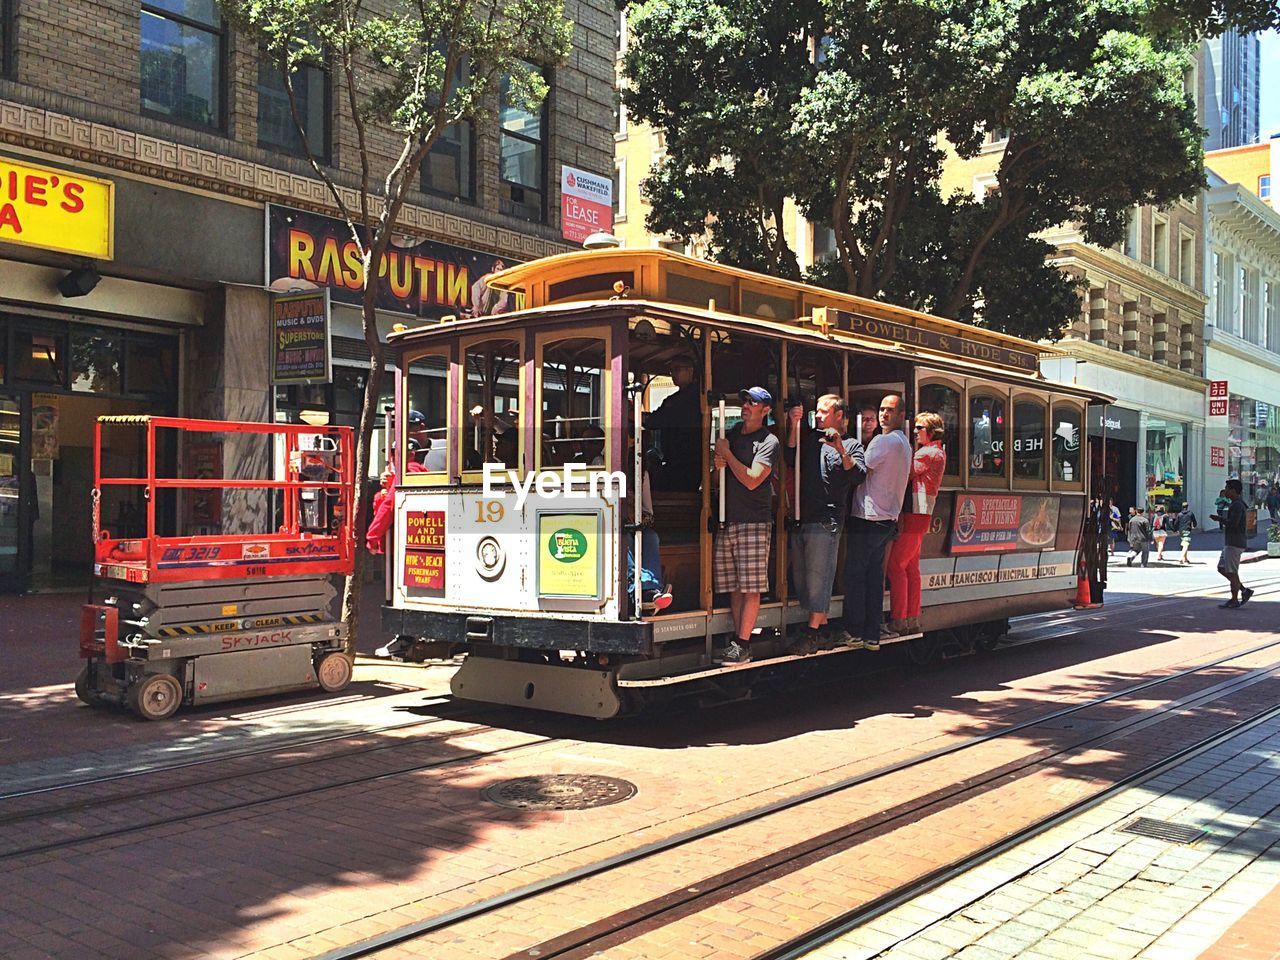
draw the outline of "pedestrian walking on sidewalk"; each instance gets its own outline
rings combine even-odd
[[[1189,550],[1192,538],[1192,533],[1198,526],[1198,520],[1191,508],[1189,502],[1185,502],[1177,516],[1177,529],[1180,539],[1181,554],[1180,563],[1184,565],[1190,565],[1189,556]]]
[[[1171,515],[1167,514],[1165,505],[1158,505],[1155,514],[1151,519],[1153,535],[1157,550],[1156,561],[1163,561],[1165,545],[1169,530],[1168,522]]]
[[[1152,530],[1150,522],[1146,516],[1144,507],[1135,507],[1127,527],[1127,536],[1129,547],[1129,553],[1126,559],[1126,565],[1131,567],[1134,560],[1140,556],[1142,566],[1147,568],[1152,534]]]
[[[1228,505],[1225,511],[1209,517],[1221,524],[1224,531],[1225,542],[1218,563],[1218,570],[1228,581],[1231,587],[1231,599],[1219,606],[1225,609],[1237,609],[1249,601],[1255,591],[1242,585],[1238,573],[1241,557],[1247,545],[1246,524],[1246,509],[1242,496],[1242,486],[1240,480],[1232,478],[1227,480],[1221,496],[1227,498]]]

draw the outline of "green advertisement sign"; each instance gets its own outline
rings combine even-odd
[[[599,599],[601,592],[600,517],[597,513],[577,514],[559,514],[543,513],[538,515],[538,596],[577,599]]]

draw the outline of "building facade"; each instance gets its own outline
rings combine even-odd
[[[342,269],[325,269],[326,247],[310,261],[295,228],[303,221],[320,243],[335,209],[303,157],[280,77],[258,59],[255,45],[228,28],[212,0],[3,0],[0,19],[0,184],[9,190],[0,200],[0,592],[82,582],[88,571],[92,429],[98,415],[146,413],[260,421],[293,420],[306,408],[336,423],[354,423],[368,358]],[[480,276],[503,261],[521,261],[570,249],[560,218],[560,171],[569,166],[607,178],[612,169],[615,5],[607,0],[566,0],[566,16],[574,22],[573,52],[567,65],[545,71],[552,92],[536,114],[499,102],[489,124],[456,124],[433,149],[400,220],[380,325],[476,309]],[[331,382],[273,387],[269,364],[271,286],[332,287]],[[312,150],[348,192],[358,181],[359,161],[339,73],[321,62],[302,69],[295,84]],[[65,200],[87,221],[85,244],[47,243],[22,220],[43,215],[57,184],[88,192]],[[223,475],[260,474],[270,453],[223,449]],[[102,516],[113,532],[134,530],[140,520],[127,504]],[[141,453],[124,443],[110,452],[119,470],[132,469]],[[226,514],[218,521],[228,533],[255,519]],[[392,153],[396,137],[375,136],[375,150]],[[177,507],[168,520],[181,530],[190,519]],[[99,204],[86,203],[98,187],[110,196]]]
[[[1259,138],[1260,43],[1258,35],[1227,32],[1220,36],[1203,42],[1204,96],[1203,122],[1208,131],[1205,143],[1205,150],[1214,150],[1256,143]]]
[[[1240,183],[1226,182],[1212,166],[1207,198],[1209,214],[1210,297],[1206,337],[1206,376],[1211,384],[1207,424],[1208,447],[1206,468],[1216,477],[1241,479],[1247,505],[1262,507],[1271,491],[1280,486],[1280,214]]]

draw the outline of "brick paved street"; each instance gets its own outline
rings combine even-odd
[[[0,954],[6,957],[310,956],[782,798],[1132,684],[1141,678],[1249,649],[1273,636],[1276,602],[1265,594],[1227,621],[1202,589],[1218,590],[1207,553],[1175,583],[1153,568],[1114,571],[1109,609],[1033,619],[1018,632],[1027,641],[1087,625],[1087,630],[911,673],[894,651],[849,656],[853,673],[813,689],[720,709],[606,724],[447,702],[449,667],[363,663],[344,694],[276,698],[180,712],[170,723],[152,724],[80,705],[69,688],[76,654],[65,627],[81,598],[39,596],[1,601],[8,664],[3,680],[4,793],[47,788],[65,780],[182,760],[223,758],[212,765],[60,794],[56,791],[1,803]],[[745,955],[917,876],[941,856],[956,856],[1011,829],[1015,821],[1101,788],[1138,756],[1226,721],[1227,709],[1202,710],[1121,736],[1117,725],[1140,718],[1164,700],[1186,697],[1280,660],[1263,650],[1214,671],[1092,709],[1087,720],[989,743],[978,760],[903,773],[827,800],[797,816],[776,815],[730,841],[661,854],[617,881],[564,889],[554,907],[477,918],[448,935],[388,955],[501,957],[736,866],[765,850],[793,847],[840,823],[888,809],[967,776],[1041,758],[1078,735],[1116,730],[1116,738],[1023,776],[1019,793],[988,789],[903,831],[870,838],[677,922],[610,947],[607,956]],[[586,812],[537,813],[505,810],[479,799],[482,787],[539,773],[595,773],[628,778],[640,791],[624,804]],[[3,822],[40,805],[101,798],[107,789],[119,802],[35,822]],[[1242,921],[1249,904],[1240,903],[1219,932],[1254,938],[1269,915]],[[164,824],[87,842],[18,855],[21,849],[160,822]],[[1275,579],[1270,563],[1248,566],[1245,581]],[[1238,697],[1277,700],[1267,683],[1255,683]],[[112,890],[110,915],[84,889]],[[308,760],[317,762],[267,777],[265,768]],[[1151,601],[1152,586],[1188,595]],[[361,733],[419,721],[435,726]],[[327,744],[302,742],[351,734],[358,736]],[[345,787],[325,784],[377,776]]]

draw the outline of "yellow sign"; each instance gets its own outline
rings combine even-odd
[[[0,241],[36,247],[106,260],[113,258],[114,183],[56,169],[33,166],[0,157]]]
[[[540,514],[538,520],[538,595],[545,597],[557,597],[579,599],[600,599],[601,562],[599,528],[601,515],[594,513],[583,514]]]

